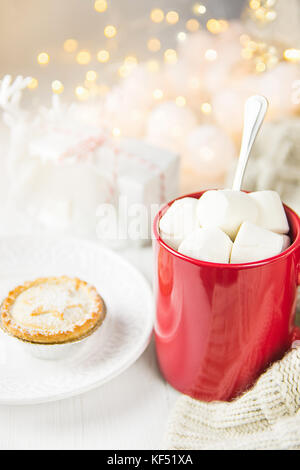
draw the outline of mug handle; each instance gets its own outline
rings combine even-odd
[[[296,341],[300,342],[300,328],[296,326],[294,326],[294,328],[292,338],[292,343],[296,342]],[[300,344],[299,345],[300,347]]]
[[[295,325],[294,328],[292,338],[292,343],[294,343],[296,341],[300,341],[300,329],[299,327]],[[298,288],[300,285],[300,264],[298,267],[298,275],[297,282]]]

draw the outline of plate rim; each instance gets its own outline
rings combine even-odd
[[[11,236],[0,236],[0,244],[5,241],[13,244],[13,240],[21,240],[28,239],[31,243],[40,241],[57,242],[62,241],[67,242],[69,241],[94,247],[92,248],[106,253],[130,269],[134,271],[136,276],[139,277],[147,293],[149,305],[149,320],[145,325],[145,332],[138,347],[134,348],[131,354],[127,358],[121,366],[112,371],[103,378],[92,383],[76,388],[76,390],[58,393],[48,397],[42,397],[9,400],[0,398],[0,406],[20,406],[40,404],[54,402],[81,395],[98,388],[121,374],[137,361],[141,356],[148,346],[153,335],[154,327],[155,314],[153,292],[150,283],[140,271],[129,261],[103,244],[97,243],[97,241],[90,240],[68,236],[20,235],[15,235]]]

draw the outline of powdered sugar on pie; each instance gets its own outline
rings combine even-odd
[[[102,299],[95,288],[76,278],[63,277],[41,278],[18,287],[11,291],[1,306],[1,316],[2,324],[8,332],[22,339],[36,342],[55,343],[78,339],[86,334],[105,318],[105,307]]]

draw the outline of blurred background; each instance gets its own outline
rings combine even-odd
[[[265,94],[270,104],[267,120],[256,144],[247,173],[245,189],[273,189],[279,191],[284,201],[299,211],[300,147],[300,0],[153,0],[63,0],[2,0],[0,20],[0,64],[2,81],[0,99],[4,120],[2,131],[3,154],[11,175],[4,179],[8,185],[13,173],[14,186],[9,198],[17,206],[17,201],[23,200],[22,213],[26,208],[34,218],[37,210],[32,207],[32,199],[23,197],[34,186],[36,195],[40,189],[34,183],[42,177],[36,161],[55,161],[75,148],[72,163],[76,165],[78,154],[90,156],[99,144],[86,148],[86,142],[95,139],[95,128],[103,130],[113,141],[129,137],[180,155],[180,183],[178,192],[182,194],[204,188],[229,185],[239,151],[245,99],[252,94]],[[67,204],[62,211],[55,209],[50,218],[65,217]],[[12,82],[19,75],[30,78],[26,81]],[[106,199],[105,190],[96,196],[100,202]],[[141,146],[138,152],[142,157],[145,152]],[[63,178],[69,178],[66,171]]]
[[[204,28],[208,17],[225,18],[238,18],[243,10],[246,1],[240,0],[207,0],[205,6],[205,14],[201,7],[197,10],[197,2],[190,0],[146,0],[135,2],[131,0],[105,0],[101,1],[87,0],[9,0],[1,0],[0,35],[1,73],[31,75],[38,79],[40,89],[50,92],[52,80],[59,79],[65,84],[65,92],[71,97],[77,84],[84,83],[86,70],[92,68],[98,71],[100,81],[110,84],[118,79],[118,66],[129,54],[137,57],[139,61],[154,58],[163,60],[164,49],[177,47],[177,33],[181,31],[197,30],[197,25],[194,21],[187,25],[187,20],[195,19]],[[42,52],[49,54],[49,62],[43,68],[38,62],[38,55]],[[111,38],[104,34],[104,28],[108,25],[113,25],[116,29],[116,34]],[[107,50],[111,55],[106,62],[106,55],[102,57],[103,62],[97,60],[98,50]],[[155,36],[162,42],[159,51],[154,42],[149,49],[148,40]],[[178,16],[166,16],[169,11],[177,12]],[[80,51],[87,51],[90,56],[78,55]],[[64,43],[70,38],[77,42]],[[160,10],[164,12],[164,17],[160,16]],[[151,20],[151,11],[155,11]]]

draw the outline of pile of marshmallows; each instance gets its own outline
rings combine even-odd
[[[243,192],[224,189],[226,190],[213,190],[205,192],[200,199],[185,197],[174,202],[160,220],[160,234],[165,243],[179,252],[195,259],[211,262],[222,263],[249,263],[272,257],[284,251],[291,243],[290,238],[286,235],[289,231],[289,224],[280,197],[276,191],[260,191],[247,194]]]

